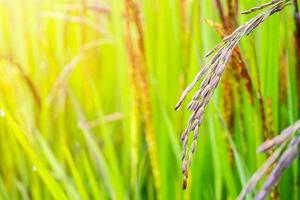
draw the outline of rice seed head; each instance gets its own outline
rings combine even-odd
[[[263,187],[257,194],[255,199],[264,199],[271,191],[274,186],[276,186],[285,169],[290,166],[295,159],[299,156],[300,151],[300,121],[298,120],[297,122],[282,131],[281,134],[266,142],[265,142],[258,148],[259,152],[265,152],[270,149],[279,146],[271,156],[267,160],[261,168],[255,173],[244,187],[240,194],[238,198],[240,200],[245,199],[246,195],[252,191],[257,184],[267,172],[268,170],[272,169],[270,174],[268,175],[266,180],[263,185]]]
[[[210,51],[208,52],[207,56],[214,54],[210,60],[198,73],[194,79],[183,92],[178,102],[175,107],[175,111],[179,109],[188,94],[195,86],[199,82],[202,77],[204,77],[204,79],[190,104],[188,105],[188,109],[192,111],[192,116],[189,121],[187,126],[186,131],[181,138],[181,140],[183,143],[183,151],[182,158],[183,162],[188,161],[188,163],[191,163],[193,152],[195,152],[195,143],[194,147],[187,150],[187,139],[189,132],[194,131],[200,127],[203,119],[205,109],[209,102],[217,86],[229,60],[232,54],[234,49],[242,38],[250,33],[270,16],[275,13],[283,9],[288,4],[290,0],[278,0],[270,2],[268,6],[260,6],[263,7],[271,7],[254,17],[246,23],[240,26],[228,36],[226,37]],[[186,187],[187,182],[186,182],[189,165],[188,165],[184,172],[184,181],[183,185]],[[194,134],[195,141],[198,137],[197,132],[196,137]],[[189,154],[189,158],[186,158],[187,154]]]

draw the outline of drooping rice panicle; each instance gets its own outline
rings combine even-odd
[[[295,159],[299,155],[300,141],[300,119],[297,122],[285,129],[277,136],[272,139],[265,142],[259,147],[257,151],[266,153],[268,151],[278,146],[274,153],[270,155],[266,162],[263,165],[250,179],[247,184],[243,188],[243,189],[237,199],[241,200],[245,199],[247,194],[251,192],[266,173],[271,170],[271,173],[269,174],[261,189],[256,195],[255,200],[264,200],[271,191],[274,186],[276,186],[284,170],[289,166],[290,166]]]
[[[271,6],[268,9],[249,20],[248,22],[238,27],[233,33],[226,37],[209,52],[206,56],[214,54],[211,59],[202,69],[196,76],[190,84],[184,91],[175,107],[175,111],[181,107],[182,103],[188,94],[200,80],[203,76],[204,77],[202,82],[199,88],[195,94],[191,102],[187,108],[193,112],[189,121],[186,129],[180,138],[183,143],[182,166],[182,171],[184,178],[183,188],[187,187],[186,186],[186,181],[188,174],[188,170],[191,164],[192,156],[195,150],[196,142],[197,137],[194,137],[192,144],[193,148],[188,150],[188,137],[190,132],[194,132],[194,135],[198,135],[198,127],[201,125],[206,108],[217,86],[229,60],[234,49],[238,44],[241,39],[245,36],[250,34],[254,29],[267,19],[271,15],[284,9],[288,5],[292,2],[283,0],[279,0],[270,2],[268,6]]]
[[[295,137],[290,143],[289,147],[284,151],[279,160],[278,163],[270,174],[267,178],[263,186],[263,187],[256,196],[255,199],[258,200],[263,200],[269,194],[271,190],[278,182],[283,172],[287,167],[291,165],[291,164],[298,155],[299,153],[299,143],[300,145],[299,132]]]

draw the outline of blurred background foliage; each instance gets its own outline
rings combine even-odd
[[[227,23],[221,20],[215,0],[39,0],[0,0],[0,183],[0,199],[157,199],[235,199],[242,187],[251,175],[265,160],[265,156],[256,154],[256,149],[263,140],[276,134],[299,117],[297,105],[297,78],[294,30],[294,7],[290,6],[282,12],[271,17],[239,45],[240,56],[244,63],[240,72],[231,62],[208,108],[198,138],[198,146],[194,157],[187,190],[182,191],[181,156],[180,135],[186,125],[190,112],[183,110],[175,112],[174,107],[182,91],[206,62],[204,55],[239,24],[249,20],[253,14],[240,16],[239,12],[264,2],[260,0],[221,0]],[[278,188],[281,199],[299,199],[299,165],[297,160],[285,173]],[[252,89],[247,88],[250,79]],[[243,72],[249,75],[246,79]]]

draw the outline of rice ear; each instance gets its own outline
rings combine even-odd
[[[297,121],[292,125],[282,131],[281,134],[266,142],[265,142],[260,146],[261,152],[264,152],[279,145],[273,154],[271,154],[261,168],[254,173],[248,182],[243,188],[237,199],[241,200],[245,199],[247,194],[251,192],[267,172],[271,170],[271,173],[267,177],[261,190],[256,195],[255,199],[261,200],[265,198],[271,191],[273,187],[277,184],[283,172],[287,167],[291,165],[294,160],[299,156],[300,144],[300,121]],[[295,130],[297,132],[293,137]],[[280,140],[277,139],[280,138]]]
[[[238,44],[241,39],[249,34],[270,16],[275,13],[283,9],[287,5],[289,5],[289,1],[283,0],[273,0],[272,2],[262,5],[259,7],[252,9],[252,11],[257,10],[264,8],[269,7],[268,9],[249,20],[248,22],[240,26],[228,36],[226,37],[210,51],[205,55],[208,56],[212,55],[212,57],[208,63],[203,67],[193,80],[183,92],[178,102],[175,107],[175,110],[178,110],[189,93],[195,86],[203,76],[204,78],[199,88],[188,107],[188,109],[192,111],[192,114],[189,121],[186,129],[188,133],[184,133],[181,139],[183,142],[183,151],[182,158],[183,162],[188,161],[188,163],[191,163],[192,156],[195,151],[195,142],[193,142],[191,148],[188,153],[187,150],[188,148],[186,143],[189,132],[193,131],[201,126],[205,110],[210,101],[211,98],[229,61],[234,49]],[[184,175],[188,173],[189,164],[183,172],[184,176],[185,186],[187,177]],[[200,107],[201,107],[201,113],[197,113]],[[189,158],[185,157],[189,154]]]

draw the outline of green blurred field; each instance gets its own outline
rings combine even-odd
[[[134,21],[128,14],[124,0],[0,0],[0,169],[0,199],[58,199],[202,199],[235,199],[244,184],[265,159],[264,155],[256,154],[256,149],[262,141],[263,126],[258,103],[251,104],[244,85],[230,76],[232,82],[233,102],[228,102],[222,86],[223,78],[206,112],[204,123],[200,130],[197,149],[194,157],[187,190],[182,191],[181,156],[180,135],[186,125],[190,113],[185,109],[175,112],[174,107],[181,93],[207,60],[203,56],[222,39],[217,31],[204,20],[221,22],[213,0],[151,0],[137,1],[137,11],[141,21],[142,33],[136,27]],[[260,87],[266,114],[268,130],[275,134],[298,119],[295,61],[293,7],[291,6],[266,21],[239,46],[250,73],[256,93]],[[284,174],[279,187],[281,199],[300,199],[298,160]],[[233,128],[229,129],[224,119],[224,107],[228,104],[235,105],[231,108],[234,118]],[[244,0],[239,2],[239,12],[266,1]],[[238,15],[239,25],[252,17]],[[144,52],[138,50],[141,33]],[[230,157],[229,149],[233,149],[234,161]],[[132,56],[129,43],[136,53]]]

